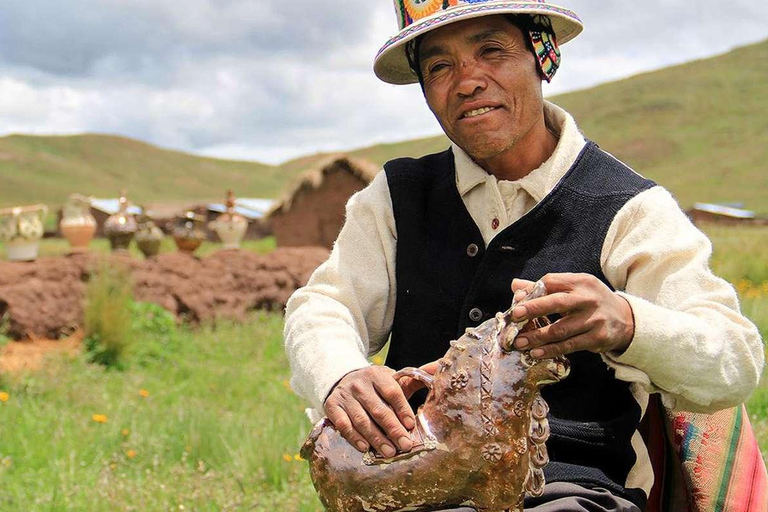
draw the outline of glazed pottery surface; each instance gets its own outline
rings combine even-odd
[[[534,360],[528,352],[515,349],[512,342],[525,324],[512,321],[513,303],[510,309],[471,329],[452,343],[433,376],[418,368],[406,368],[394,374],[396,381],[407,377],[422,382],[429,390],[426,401],[418,410],[415,427],[411,433],[412,450],[387,457],[373,450],[362,453],[346,441],[326,417],[317,424],[301,450],[301,456],[309,462],[311,477],[322,503],[328,512],[392,512],[402,510],[442,510],[462,506],[484,511],[522,511],[524,495],[540,496],[545,485],[543,468],[549,461],[545,443],[549,435],[548,408],[539,391],[541,386],[561,380],[569,374],[569,363],[565,357]],[[526,298],[530,299],[547,293],[540,282]]]
[[[39,242],[44,233],[43,221],[48,209],[46,205],[23,206],[0,209],[0,241],[4,243],[8,259],[16,261],[31,261],[37,258],[39,250]]]
[[[147,214],[143,214],[137,219],[138,227],[135,237],[137,245],[142,253],[148,258],[157,255],[159,252],[164,234],[160,228],[156,226],[152,219]]]
[[[113,251],[127,251],[134,236],[137,230],[137,224],[135,218],[127,212],[128,202],[124,192],[119,199],[119,211],[107,219],[104,224],[104,231],[110,242],[111,247]]]
[[[73,252],[87,251],[88,245],[93,238],[97,228],[96,220],[90,212],[91,203],[90,198],[77,194],[71,194],[63,210],[63,215],[59,225],[60,233],[67,239],[71,246]]]
[[[173,231],[173,237],[178,249],[182,252],[193,253],[202,243],[207,237],[204,227],[205,219],[202,215],[190,211],[178,217],[178,221],[176,226]]]
[[[227,195],[226,204],[227,210],[215,220],[208,225],[216,233],[223,244],[223,249],[235,249],[239,248],[247,230],[248,226],[248,221],[242,216],[235,212],[236,201],[232,192],[228,190]]]

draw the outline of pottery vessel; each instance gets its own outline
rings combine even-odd
[[[226,212],[221,215],[215,220],[208,225],[216,233],[223,244],[223,249],[238,249],[244,237],[248,227],[248,221],[242,216],[235,212],[236,201],[231,190],[227,191],[226,208]]]
[[[45,204],[0,209],[0,240],[5,246],[8,259],[14,261],[31,261],[37,258],[39,250],[39,242],[44,233],[43,219],[49,210]]]
[[[301,456],[309,462],[311,478],[327,512],[345,512],[452,509],[460,506],[485,511],[522,511],[524,495],[541,496],[545,484],[543,468],[549,461],[545,443],[549,435],[548,408],[539,391],[541,386],[561,380],[569,374],[569,362],[562,356],[551,359],[533,359],[528,352],[515,349],[512,343],[525,322],[515,323],[512,318],[513,303],[510,309],[471,329],[452,343],[433,376],[418,368],[406,368],[394,374],[396,381],[407,377],[422,382],[429,390],[426,401],[417,411],[416,426],[411,433],[413,449],[388,457],[371,450],[362,454],[344,439],[326,417],[317,424],[301,450]],[[523,301],[542,296],[546,292],[542,282]]]
[[[125,192],[122,192],[119,201],[119,209],[117,213],[107,218],[104,224],[104,232],[110,242],[111,247],[113,251],[127,251],[138,227],[134,216],[127,212],[128,202]]]
[[[205,217],[188,210],[185,214],[178,217],[178,221],[173,231],[174,240],[180,252],[193,253],[202,243],[207,237],[204,227],[205,221]]]
[[[97,227],[96,220],[90,212],[91,205],[90,198],[79,194],[71,194],[64,207],[62,218],[59,224],[59,228],[62,235],[70,244],[73,252],[80,252],[88,250],[88,246],[95,234]]]
[[[139,250],[148,258],[156,255],[159,253],[164,234],[162,230],[155,224],[149,215],[142,213],[137,219],[138,228],[135,237]]]

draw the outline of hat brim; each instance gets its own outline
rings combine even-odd
[[[552,4],[532,1],[518,2],[499,1],[473,4],[467,4],[444,11],[440,11],[411,24],[389,40],[379,51],[374,61],[374,74],[384,82],[399,85],[415,83],[419,81],[410,67],[405,51],[406,43],[434,29],[462,20],[496,14],[528,14],[549,16],[558,44],[564,44],[577,36],[583,29],[583,24],[577,15],[571,10]]]

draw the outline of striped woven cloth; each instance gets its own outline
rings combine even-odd
[[[668,456],[674,456],[681,471],[668,480],[665,493],[668,510],[685,510],[683,503],[687,502],[687,509],[692,512],[768,512],[768,473],[745,409],[743,405],[738,407],[723,410],[713,414],[700,414],[684,412],[667,412],[667,433],[672,449]]]

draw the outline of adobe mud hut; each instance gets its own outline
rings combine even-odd
[[[302,175],[285,196],[272,209],[269,216],[277,247],[304,246],[320,246],[331,248],[344,222],[345,205],[351,195],[367,186],[381,168],[364,160],[347,157],[337,157]]]

